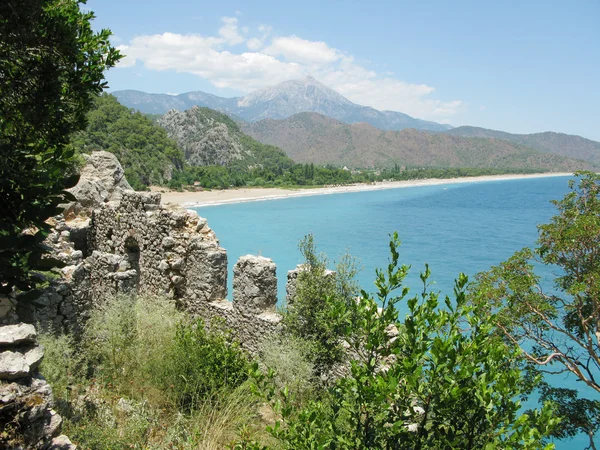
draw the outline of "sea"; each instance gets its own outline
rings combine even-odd
[[[358,280],[363,290],[374,291],[375,269],[386,267],[389,256],[389,236],[396,230],[401,240],[400,261],[412,267],[406,282],[415,295],[423,288],[418,274],[429,264],[433,289],[452,296],[455,277],[462,272],[470,277],[504,261],[521,248],[535,246],[538,233],[537,226],[546,223],[557,211],[551,200],[560,199],[568,192],[568,176],[459,183],[267,200],[196,208],[200,216],[205,217],[228,253],[229,265],[229,290],[231,294],[232,267],[240,256],[250,254],[272,258],[277,265],[279,305],[284,303],[286,274],[303,261],[297,245],[309,232],[313,235],[318,251],[327,255],[331,268],[347,253],[357,258],[360,269]],[[560,375],[550,379],[553,384],[577,389],[588,397],[599,398],[571,377]],[[589,441],[584,435],[556,443],[556,449],[563,450],[585,448]],[[555,272],[547,267],[543,274],[550,285]],[[536,398],[527,402],[527,406],[536,406]],[[400,317],[404,313],[400,304]]]

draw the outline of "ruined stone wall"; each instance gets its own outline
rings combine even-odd
[[[160,194],[146,194],[125,191],[118,206],[107,206],[93,212],[88,240],[88,251],[91,259],[90,286],[95,298],[105,295],[107,284],[111,295],[117,292],[133,292],[159,294],[180,300],[183,306],[196,301],[212,301],[226,297],[227,286],[227,252],[221,247],[214,233],[208,226],[205,219],[199,217],[196,213],[177,207],[169,209],[160,207]]]
[[[48,280],[49,285],[39,297],[30,303],[16,302],[14,296],[0,297],[0,324],[14,323],[20,320],[58,331],[80,333],[92,309],[106,298],[121,294],[151,294],[172,297],[182,309],[209,322],[215,318],[222,318],[249,350],[256,351],[262,339],[279,332],[281,317],[276,313],[277,291],[276,267],[271,259],[249,255],[241,257],[234,267],[233,302],[227,301],[227,255],[205,219],[178,206],[160,206],[160,194],[134,192],[124,180],[122,168],[114,156],[106,152],[96,152],[89,156],[79,184],[72,190],[81,203],[67,205],[64,215],[52,219],[53,231],[46,241],[54,250],[53,256],[66,263],[58,278]],[[288,293],[293,295],[298,269],[288,274]]]
[[[35,329],[31,324],[0,325],[0,431],[0,448],[21,449],[74,450],[75,448],[66,436],[60,434],[62,419],[53,409],[53,396],[51,388],[37,370],[44,354],[43,349],[37,342],[37,335]]]

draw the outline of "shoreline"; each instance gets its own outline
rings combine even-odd
[[[399,181],[379,182],[372,184],[356,184],[352,185],[312,188],[296,188],[288,189],[275,187],[271,188],[245,188],[191,192],[178,192],[174,191],[162,192],[160,188],[152,189],[156,192],[161,192],[161,204],[175,203],[185,207],[193,208],[259,201],[274,200],[298,197],[347,193],[404,188],[408,187],[429,186],[448,184],[470,183],[522,179],[569,176],[573,173],[541,173],[539,174],[521,174],[489,175],[483,176],[440,179],[426,179]]]

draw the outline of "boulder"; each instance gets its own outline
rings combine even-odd
[[[120,201],[123,191],[133,191],[125,177],[124,171],[116,156],[111,153],[104,151],[96,151],[89,155],[83,155],[86,159],[86,164],[81,171],[78,184],[69,190],[77,199],[77,202],[67,206],[65,215],[72,213],[77,214],[83,210],[92,210],[99,207],[105,203]]]
[[[50,444],[47,448],[47,450],[76,450],[76,446],[72,443],[68,437],[64,435],[60,435],[52,440]]]

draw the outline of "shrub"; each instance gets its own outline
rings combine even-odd
[[[328,261],[325,255],[317,253],[313,235],[308,235],[299,243],[299,248],[305,260],[304,269],[299,273],[296,286],[296,295],[293,302],[284,313],[284,322],[286,330],[289,334],[305,341],[310,344],[309,356],[314,363],[317,374],[324,374],[333,366],[341,361],[344,353],[341,339],[343,332],[339,319],[335,312],[337,303],[348,304],[353,302],[359,290],[355,277],[357,270],[356,260],[349,256],[344,256],[337,265],[335,273],[327,270]]]
[[[47,351],[41,370],[55,390],[57,409],[64,419],[64,430],[81,449],[114,449],[147,448],[213,449],[222,448],[235,437],[240,428],[251,427],[256,420],[257,399],[244,384],[248,365],[246,357],[222,323],[214,323],[207,331],[202,321],[191,321],[168,299],[149,296],[128,297],[119,296],[105,302],[93,311],[80,342],[71,337],[42,334],[40,339]]]
[[[238,343],[233,340],[231,332],[225,329],[222,322],[213,322],[207,330],[201,318],[194,323],[182,323],[177,326],[172,346],[164,364],[160,376],[164,387],[169,387],[171,399],[177,406],[187,411],[192,410],[212,396],[220,395],[242,384],[247,378],[248,360],[246,355],[241,349]]]
[[[314,364],[310,359],[311,348],[310,343],[290,336],[285,338],[274,338],[264,341],[260,350],[260,361],[266,370],[272,370],[274,373],[274,380],[275,384],[278,389],[283,389],[287,387],[296,397],[300,402],[310,397],[315,389]]]
[[[353,356],[349,374],[339,379],[326,395],[300,406],[290,403],[286,391],[276,396],[270,377],[255,373],[256,380],[281,416],[281,420],[269,429],[279,439],[281,448],[296,449],[332,448],[341,449],[421,449],[430,448],[491,449],[495,448],[550,449],[552,445],[544,446],[543,441],[558,421],[549,406],[521,415],[519,397],[526,393],[530,385],[520,372],[517,352],[502,341],[493,325],[493,319],[483,308],[468,304],[465,292],[467,277],[461,273],[455,284],[454,296],[441,299],[439,294],[428,290],[430,273],[427,266],[421,276],[423,287],[420,295],[408,299],[409,289],[402,284],[410,267],[399,264],[398,237],[395,233],[390,241],[391,259],[386,270],[377,270],[375,283],[377,290],[374,296],[362,291],[360,299],[347,303],[337,301],[331,307],[345,326],[345,337]],[[407,299],[408,314],[403,323],[398,320],[397,303]]]

